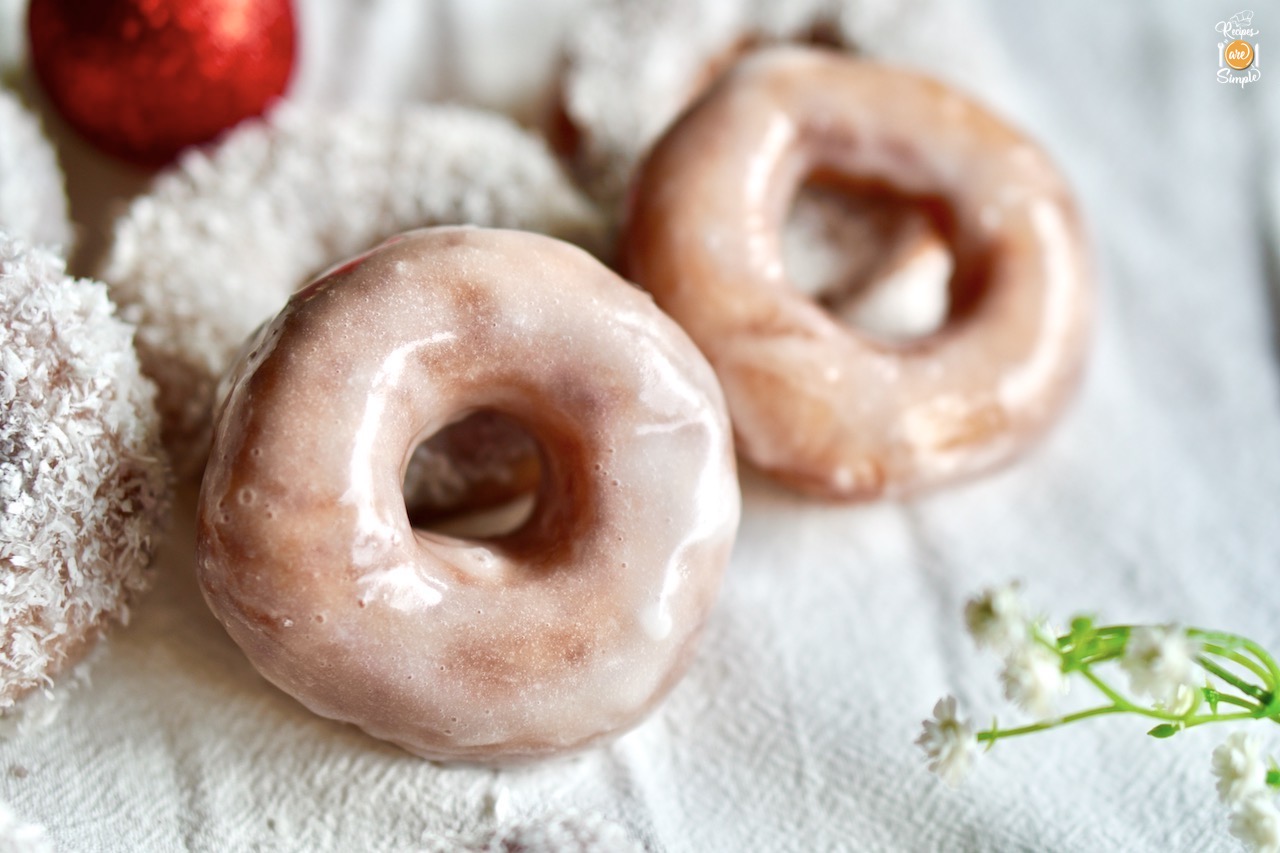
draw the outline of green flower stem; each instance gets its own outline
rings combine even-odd
[[[1271,715],[1265,714],[1266,707],[1254,704],[1245,699],[1224,695],[1219,697],[1219,701],[1249,709],[1243,712],[1230,714],[1207,714],[1187,716],[1134,704],[1110,686],[1086,666],[1078,671],[1122,711],[1178,724],[1183,729],[1215,721],[1236,719],[1257,718]]]
[[[1180,728],[1190,728],[1208,723],[1235,720],[1258,719],[1260,715],[1256,712],[1246,711],[1238,713],[1224,714],[1209,714],[1181,717],[1163,715],[1159,716],[1153,713],[1139,711],[1147,716],[1163,719],[1170,719],[1179,723]]]
[[[1264,710],[1265,706],[1261,706],[1248,700],[1226,694],[1218,694],[1217,698],[1217,702],[1221,704],[1228,704],[1243,708],[1250,709],[1256,718],[1263,718],[1260,712]],[[1274,722],[1280,724],[1280,720],[1272,717],[1265,719],[1270,719]]]
[[[1205,651],[1239,664],[1260,678],[1266,686],[1260,688],[1202,656],[1196,661],[1207,671],[1239,690],[1259,704],[1225,694],[1219,694],[1216,700],[1248,710],[1242,714],[1220,715],[1216,714],[1188,716],[1146,707],[1131,702],[1092,671],[1091,664],[1118,657],[1122,653],[1133,626],[1117,625],[1094,629],[1079,649],[1068,648],[1072,636],[1063,637],[1058,650],[1064,660],[1064,670],[1075,669],[1118,708],[1155,719],[1178,723],[1185,727],[1215,720],[1247,717],[1276,719],[1280,714],[1280,667],[1268,652],[1252,641],[1237,635],[1188,628],[1187,635],[1203,642]],[[1253,656],[1253,660],[1237,650],[1244,650]]]
[[[1242,636],[1221,632],[1207,631],[1193,628],[1187,630],[1188,636],[1207,642],[1223,646],[1229,649],[1242,649],[1252,654],[1265,669],[1266,673],[1258,672],[1259,676],[1265,680],[1273,687],[1280,683],[1280,667],[1268,652],[1256,643]]]
[[[993,743],[1000,739],[1035,733],[1089,718],[1104,715],[1118,713],[1123,713],[1128,709],[1115,705],[1096,707],[1069,714],[1059,718],[1014,728],[1004,729],[993,728],[976,733],[976,738],[981,743]]]
[[[1266,711],[1264,716],[1271,717],[1280,712],[1280,667],[1269,653],[1259,645],[1245,638],[1241,638],[1245,648],[1253,654],[1267,669],[1271,676],[1268,680],[1268,686],[1270,697],[1266,704]]]
[[[1136,706],[1112,688],[1085,665],[1080,668],[1080,673],[1101,692],[1116,705],[1126,710],[1144,713],[1150,710]]]
[[[1040,732],[1094,717],[1120,713],[1137,713],[1141,715],[1166,719],[1164,715],[1153,714],[1149,710],[1131,706],[1107,705],[1090,708],[1050,720],[1018,727],[1005,729],[995,728],[978,732],[975,736],[979,743],[993,743],[1001,739]],[[1238,719],[1255,719],[1255,715],[1249,711],[1235,714],[1203,715],[1184,718],[1172,718],[1183,723],[1183,728],[1219,721]]]
[[[1022,620],[1019,627],[1027,632],[1021,638],[1054,653],[1062,677],[1077,673],[1101,694],[1103,704],[1021,726],[1002,729],[994,717],[989,728],[971,735],[989,750],[999,740],[1042,732],[1100,716],[1131,714],[1159,722],[1146,732],[1153,738],[1169,738],[1186,729],[1210,723],[1264,719],[1280,725],[1280,664],[1272,654],[1249,638],[1230,633],[1169,625],[1095,625],[1093,615],[1079,614],[1072,618],[1067,632],[1055,635],[1046,620]],[[1005,654],[1006,696],[1021,705],[1043,697],[1031,691],[1064,689],[1057,674],[1037,670],[1043,663],[1043,653],[1030,660],[1021,656],[1024,646],[997,649]],[[1196,689],[1192,678],[1175,694],[1181,714],[1160,706],[1175,699],[1160,694],[1191,673],[1185,655],[1194,651],[1193,662],[1203,673],[1202,686]],[[1155,692],[1158,698],[1139,697],[1137,688],[1131,688],[1132,699],[1111,683],[1108,665],[1126,671],[1137,685]],[[989,591],[971,603],[999,622],[1010,617],[995,608],[995,592]],[[1272,760],[1266,776],[1267,785],[1280,789],[1280,766]],[[979,645],[991,643],[990,631],[969,625]],[[1135,632],[1143,637],[1143,646],[1129,653]],[[1163,645],[1172,640],[1171,630],[1181,632],[1179,646]],[[940,763],[935,744],[925,750]],[[942,719],[934,722],[935,728],[948,722]],[[925,741],[931,736],[927,722]],[[972,732],[965,722],[962,731]]]
[[[1206,657],[1202,656],[1197,658],[1197,663],[1208,672],[1239,690],[1243,693],[1257,700],[1265,705],[1269,698],[1269,691],[1247,682],[1237,676],[1233,673],[1218,665]],[[1220,701],[1226,700],[1227,696],[1220,696]],[[1210,648],[1206,646],[1206,652]]]
[[[1203,647],[1204,652],[1224,658],[1249,670],[1265,683],[1269,682],[1270,674],[1264,666],[1236,650],[1226,646],[1209,642],[1204,642]]]
[[[1252,655],[1267,670],[1265,675],[1258,673],[1266,683],[1268,695],[1259,699],[1266,703],[1259,717],[1274,717],[1280,713],[1280,667],[1269,653],[1258,644],[1247,638],[1236,635],[1219,632],[1211,632],[1198,629],[1188,629],[1188,636],[1232,648],[1242,649]]]
[[[1057,651],[1062,654],[1070,669],[1075,669],[1087,665],[1117,658],[1122,654],[1129,635],[1129,626],[1110,626],[1102,628],[1091,629],[1079,646],[1072,647],[1071,642],[1076,639],[1075,635],[1069,634],[1059,639]]]

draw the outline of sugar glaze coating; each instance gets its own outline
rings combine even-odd
[[[275,314],[298,287],[332,264],[371,247],[392,234],[429,225],[470,224],[538,231],[590,247],[600,242],[601,223],[592,205],[576,190],[541,141],[502,116],[473,108],[409,103],[390,113],[353,112],[286,103],[263,119],[243,122],[209,149],[192,149],[174,166],[158,174],[150,191],[135,198],[113,225],[112,244],[100,271],[124,317],[138,326],[137,347],[144,371],[156,382],[165,441],[179,476],[198,482],[207,454],[216,386],[253,330]]]
[[[679,679],[715,596],[739,520],[739,497],[728,417],[712,370],[689,339],[649,299],[576,247],[534,234],[470,228],[438,228],[405,233],[296,293],[238,364],[215,426],[214,443],[200,498],[196,568],[208,604],[262,674],[313,710],[432,759],[501,762],[553,754],[587,745],[636,724]],[[411,452],[423,438],[476,410],[497,410],[519,421],[540,443],[543,473],[534,513],[519,530],[492,541],[462,541],[411,528],[400,486]]]
[[[757,53],[734,68],[659,141],[636,177],[624,240],[624,270],[690,333],[716,369],[728,401],[742,454],[793,487],[836,500],[900,495],[980,471],[1011,458],[1054,419],[1075,385],[1086,351],[1092,297],[1090,269],[1076,209],[1062,178],[1042,150],[974,102],[932,79],[903,70],[806,48],[777,48]],[[791,287],[780,249],[782,225],[799,185],[812,175],[887,188],[932,207],[954,259],[949,316],[939,332],[902,346],[859,335]]]
[[[907,57],[921,68],[964,83],[990,82],[996,75],[988,60],[991,44],[984,27],[974,25],[973,17],[951,0],[717,0],[596,0],[584,5],[565,39],[554,121],[548,129],[554,146],[566,157],[586,190],[612,219],[616,216],[638,161],[687,106],[736,59],[754,49],[782,43],[822,44],[843,52],[871,57]]]

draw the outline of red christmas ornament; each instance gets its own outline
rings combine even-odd
[[[207,141],[243,119],[260,113],[285,90],[295,61],[295,23],[291,0],[30,0],[28,24],[34,70],[58,110],[82,135],[107,152],[144,165],[159,165],[172,159],[183,147]]]

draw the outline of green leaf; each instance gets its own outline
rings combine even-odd
[[[1147,732],[1149,736],[1160,739],[1168,738],[1178,733],[1181,727],[1169,723],[1166,723],[1156,726]]]
[[[1214,688],[1206,686],[1202,690],[1203,695],[1210,708],[1211,713],[1217,715],[1220,698],[1220,693]]]
[[[1068,673],[1079,669],[1088,653],[1087,648],[1093,637],[1093,616],[1079,614],[1072,617],[1069,634],[1059,639],[1060,652],[1063,658],[1062,665],[1062,671]]]

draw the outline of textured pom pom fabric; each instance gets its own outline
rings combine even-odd
[[[595,249],[602,231],[595,209],[572,186],[542,142],[501,116],[464,108],[407,106],[390,115],[364,115],[289,106],[277,110],[268,120],[242,125],[213,150],[188,152],[176,168],[158,177],[150,193],[136,200],[115,226],[113,246],[101,272],[125,317],[138,323],[138,347],[144,370],[157,381],[166,444],[180,473],[197,473],[207,451],[210,411],[217,381],[249,333],[278,310],[297,287],[329,265],[408,228],[442,224],[473,224],[539,231]]]
[[[688,102],[692,85],[708,81],[708,70],[750,44],[817,39],[851,51],[928,70],[944,70],[953,83],[963,84],[989,76],[983,65],[983,39],[952,4],[929,0],[904,3],[899,0],[604,0],[591,6],[567,35],[560,105],[579,137],[574,163],[590,195],[615,216],[637,161]]]
[[[54,150],[43,134],[36,117],[25,109],[15,96],[0,88],[0,229],[35,244],[65,249],[70,246],[72,233],[67,214],[67,206],[62,177]]]
[[[0,233],[0,410],[0,713],[27,693],[51,685],[53,677],[82,658],[112,621],[127,622],[131,600],[148,585],[148,566],[167,503],[167,471],[160,446],[153,386],[140,372],[132,344],[132,328],[117,317],[102,283],[66,278],[62,261],[51,253]]]

